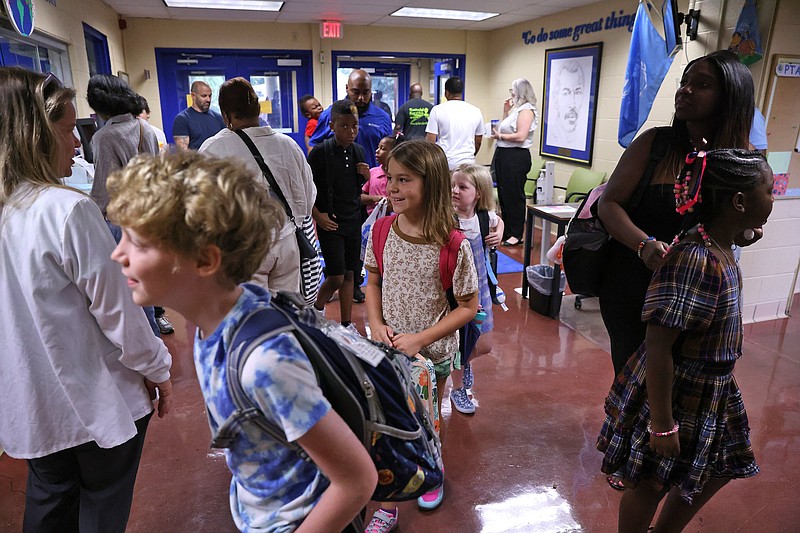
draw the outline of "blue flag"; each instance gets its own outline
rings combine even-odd
[[[760,60],[763,56],[762,48],[756,10],[755,0],[747,0],[741,11],[734,33],[733,33],[729,50],[737,54],[744,65],[750,65]]]
[[[634,23],[621,103],[618,136],[619,144],[623,147],[627,147],[648,117],[657,93],[672,63],[672,58],[668,56],[665,41],[653,25],[648,14],[649,6],[647,2],[640,2]]]

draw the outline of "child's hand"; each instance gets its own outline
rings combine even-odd
[[[393,346],[392,338],[394,337],[394,333],[392,328],[390,326],[383,324],[371,330],[373,336],[375,341],[381,342],[389,346]]]
[[[502,239],[502,234],[497,231],[492,231],[485,237],[485,242],[486,246],[491,247],[496,247],[501,243]]]
[[[332,219],[330,217],[328,213],[320,213],[318,217],[315,217],[315,220],[319,228],[325,231],[332,232],[338,230],[338,224]]]
[[[362,162],[357,164],[357,171],[367,182],[370,178],[370,168],[368,164],[364,162]]]
[[[419,352],[424,346],[418,334],[413,334],[404,333],[393,336],[392,341],[395,348],[409,355],[413,355]]]
[[[649,448],[655,453],[668,458],[678,458],[680,454],[679,434],[676,433],[671,435],[662,437],[657,437],[650,434],[650,439]]]

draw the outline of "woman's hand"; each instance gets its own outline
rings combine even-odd
[[[507,115],[513,106],[512,100],[511,96],[504,101],[504,108],[503,106],[504,112],[504,116]]]
[[[661,241],[651,240],[645,242],[645,244],[641,254],[642,260],[649,269],[654,271],[664,263],[666,253],[668,249],[668,245]]]
[[[745,247],[750,245],[760,240],[763,236],[763,227],[755,227],[757,228],[748,229],[736,235],[734,239],[734,244],[740,247]],[[752,238],[745,238],[750,236],[750,232],[752,232]]]
[[[172,396],[172,385],[169,379],[163,382],[156,383],[146,378],[144,380],[150,399],[155,402],[157,399],[157,413],[159,418],[163,418],[171,410]],[[159,394],[155,394],[157,390]]]
[[[675,433],[671,435],[662,437],[650,436],[649,448],[655,453],[668,458],[678,458],[680,455],[679,433]]]

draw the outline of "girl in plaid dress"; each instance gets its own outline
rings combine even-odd
[[[723,149],[690,154],[675,186],[677,212],[685,215],[684,230],[676,236],[666,255],[665,263],[653,274],[641,317],[647,324],[646,340],[620,372],[605,402],[606,417],[596,447],[605,454],[602,469],[607,474],[622,470],[625,488],[619,510],[619,531],[647,531],[662,498],[667,498],[655,524],[655,531],[680,531],[718,490],[733,478],[747,478],[759,473],[750,443],[748,419],[733,372],[735,362],[742,354],[742,322],[740,310],[741,275],[730,249],[737,234],[753,240],[771,213],[773,179],[771,170],[759,152],[736,149]]]

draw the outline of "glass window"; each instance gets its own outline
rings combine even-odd
[[[102,74],[111,75],[111,68],[110,57],[107,38],[105,35],[83,22],[84,35],[90,76],[98,74]]]
[[[18,66],[42,73],[52,72],[67,86],[72,86],[72,81],[69,60],[66,48],[63,44],[43,36],[35,34],[31,37],[23,37],[8,29],[0,22],[0,66]]]
[[[195,81],[201,81],[206,83],[210,87],[212,92],[211,99],[211,109],[212,109],[219,113],[220,111],[218,100],[219,90],[220,86],[226,81],[225,75],[211,75],[203,73],[201,74],[190,74],[188,77],[188,85],[190,88]],[[191,97],[188,97],[187,102],[187,107],[192,106]]]
[[[263,125],[268,125],[274,129],[278,129],[283,128],[283,119],[281,111],[281,100],[280,79],[278,73],[258,76],[250,76],[250,82],[257,94],[262,111],[260,115],[260,123]]]

